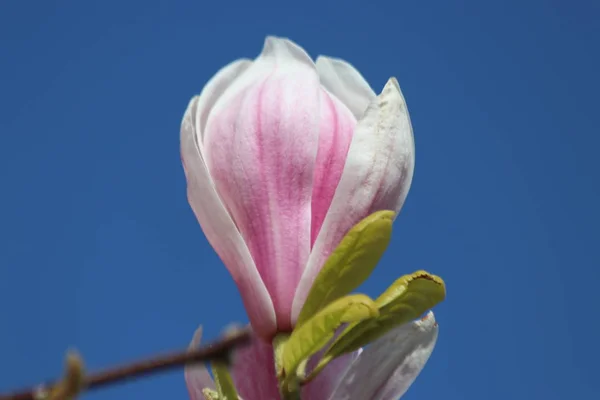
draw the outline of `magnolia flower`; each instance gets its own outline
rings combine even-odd
[[[302,48],[287,39],[268,37],[260,56],[253,61],[242,59],[225,66],[206,85],[199,96],[192,98],[183,119],[181,133],[181,151],[188,187],[189,202],[207,238],[230,272],[239,289],[253,329],[263,339],[271,339],[276,332],[291,331],[313,282],[324,262],[349,229],[366,216],[378,210],[400,211],[412,181],[414,162],[414,142],[408,111],[397,81],[391,77],[378,97],[357,70],[344,61],[320,56],[314,63]]]
[[[438,328],[433,312],[429,312],[423,319],[397,327],[364,349],[350,356],[337,359],[312,381],[302,388],[301,398],[309,400],[396,400],[404,394],[420,372],[430,356],[437,340]],[[231,371],[233,380],[241,399],[246,400],[279,400],[280,396],[275,372],[273,350],[272,346],[261,340],[254,340],[250,346],[238,350],[234,353]],[[205,366],[194,366],[185,368],[185,378],[191,400],[205,400],[203,392],[206,388],[215,390],[215,385]],[[201,328],[194,336],[190,347],[197,347],[200,341]]]

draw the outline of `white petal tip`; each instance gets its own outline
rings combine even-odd
[[[390,77],[386,85],[389,84],[394,85],[394,86],[400,93],[400,87],[398,82],[396,78],[394,77]]]
[[[266,36],[261,56],[267,58],[272,57],[280,61],[293,60],[303,63],[314,69],[315,67],[314,62],[305,50],[294,42],[287,38],[272,36]]]
[[[194,349],[198,347],[202,338],[203,328],[201,324],[195,331],[192,339],[189,345],[189,349]]]
[[[434,313],[430,311],[425,315],[420,319],[421,320],[415,321],[415,325],[419,328],[423,330],[428,331],[432,330],[438,327],[438,323],[436,321]]]
[[[381,106],[390,110],[395,110],[392,112],[398,112],[398,110],[403,114],[408,114],[406,102],[401,90],[398,82],[395,77],[389,78],[380,95],[378,96]]]
[[[392,78],[389,78],[384,87],[382,91],[381,95],[400,94],[400,98],[401,96],[402,98],[401,91],[398,81],[395,77],[390,77]]]

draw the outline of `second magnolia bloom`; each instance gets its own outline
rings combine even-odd
[[[378,97],[352,65],[340,60],[319,56],[315,64],[304,50],[289,40],[268,37],[260,56],[255,60],[238,60],[223,68],[207,84],[200,95],[192,99],[183,119],[181,133],[182,158],[187,179],[189,201],[208,239],[232,275],[240,291],[253,328],[260,335],[269,340],[277,331],[290,331],[297,318],[311,286],[324,262],[350,228],[366,216],[378,210],[400,211],[410,186],[414,167],[414,142],[408,111],[396,80],[391,78]]]

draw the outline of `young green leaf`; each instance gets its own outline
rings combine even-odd
[[[440,302],[444,300],[446,294],[445,285],[442,279],[425,271],[418,271],[412,274],[404,276],[395,281],[375,302],[379,310],[379,316],[368,320],[359,321],[351,324],[342,332],[328,350],[320,363],[326,363],[343,354],[354,351],[374,341],[395,327],[415,319]]]
[[[301,325],[331,302],[350,293],[366,280],[376,266],[387,247],[390,240],[394,215],[393,211],[384,210],[376,212],[365,218],[350,230],[330,256],[317,276],[313,284],[297,320],[297,326]]]
[[[299,365],[326,345],[334,336],[336,329],[345,323],[350,323],[376,317],[378,313],[376,304],[367,295],[356,294],[343,297],[331,303],[293,331],[283,350],[282,361],[284,372],[287,378],[296,376]]]

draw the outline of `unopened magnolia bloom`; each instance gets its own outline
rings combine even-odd
[[[192,98],[184,117],[181,130],[181,153],[188,185],[189,202],[207,238],[229,270],[239,289],[253,329],[262,339],[269,340],[278,332],[291,331],[313,282],[324,262],[351,227],[376,210],[400,211],[409,189],[414,169],[414,142],[408,111],[397,81],[392,77],[378,96],[357,70],[344,61],[321,56],[314,62],[301,47],[286,39],[267,37],[261,56],[253,61],[242,59],[225,66],[206,85],[199,96]]]
[[[430,356],[437,340],[438,328],[433,313],[429,312],[422,320],[402,325],[394,329],[361,351],[336,359],[329,365],[312,381],[302,388],[300,397],[304,400],[396,400],[404,394],[420,372]],[[250,346],[234,351],[231,371],[233,380],[241,400],[280,400],[272,346],[261,340],[254,340]],[[207,388],[215,390],[215,385],[204,365],[185,368],[185,378],[191,400],[202,400],[206,398],[203,393]],[[192,341],[191,347],[196,347],[200,340],[201,331],[199,328]]]

